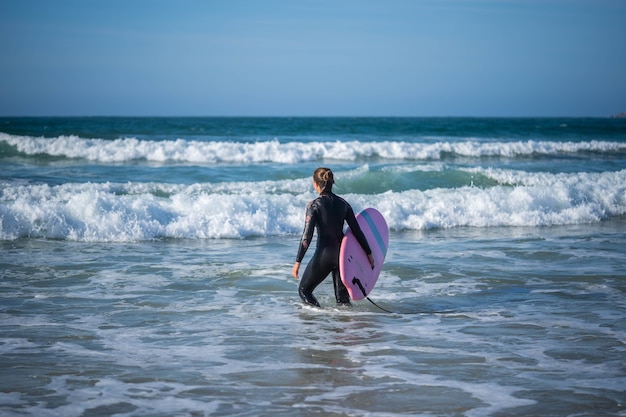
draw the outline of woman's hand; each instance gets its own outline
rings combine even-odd
[[[292,275],[295,279],[299,279],[299,272],[300,262],[295,262],[292,269]]]

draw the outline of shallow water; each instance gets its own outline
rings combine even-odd
[[[229,240],[169,240],[129,243],[90,243],[32,239],[1,242],[1,354],[0,409],[3,415],[92,415],[327,415],[512,416],[540,415],[613,416],[626,414],[626,279],[626,219],[619,218],[598,224],[537,228],[458,229],[392,233],[388,260],[371,300],[396,314],[385,313],[364,299],[350,308],[334,308],[330,279],[317,290],[323,309],[303,307],[296,296],[297,282],[288,275],[298,239],[269,237]]]

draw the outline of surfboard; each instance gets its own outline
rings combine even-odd
[[[350,229],[348,228],[343,238],[340,250],[339,263],[340,274],[342,281],[346,287],[352,300],[364,299],[374,287],[381,271],[387,251],[389,240],[389,231],[386,221],[380,212],[373,208],[367,208],[355,216],[357,221],[365,236],[372,251],[375,263],[374,269],[372,269],[365,252]]]

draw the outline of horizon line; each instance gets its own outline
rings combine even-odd
[[[11,118],[243,118],[281,118],[285,119],[292,118],[330,118],[345,119],[387,118],[391,119],[412,118],[416,119],[421,118],[425,119],[430,118],[470,118],[479,119],[484,118],[499,119],[519,119],[580,118],[626,118],[626,112],[620,112],[604,116],[592,115],[545,115],[509,116],[499,115],[501,116],[487,115],[480,116],[474,115],[369,115],[117,115],[113,114],[107,115],[80,115],[76,114],[62,115],[0,115],[0,118],[6,119]]]

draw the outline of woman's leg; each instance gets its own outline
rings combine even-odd
[[[320,254],[316,251],[306,268],[300,281],[299,288],[299,295],[304,303],[320,307],[318,300],[313,296],[313,290],[325,279],[326,275],[322,275],[320,269]]]
[[[349,294],[347,289],[343,283],[340,276],[340,272],[338,268],[337,268],[332,271],[336,300],[337,304],[342,304],[347,305],[351,304]]]
[[[312,258],[308,264],[304,272],[299,285],[299,295],[304,302],[319,307],[319,303],[313,294],[313,290],[336,268],[336,261],[331,248],[317,249]]]

